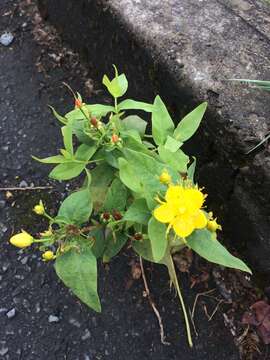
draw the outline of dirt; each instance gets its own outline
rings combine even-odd
[[[190,350],[187,345],[182,315],[174,292],[169,290],[168,275],[163,267],[145,264],[150,290],[162,317],[166,339],[172,345],[166,346],[161,344],[157,320],[147,300],[143,295],[144,287],[141,279],[133,280],[131,271],[138,260],[127,249],[106,267],[100,264],[99,290],[103,309],[102,314],[96,314],[78,301],[56,277],[52,264],[43,264],[37,251],[19,251],[8,244],[9,235],[22,228],[32,232],[47,228],[45,224],[30,210],[40,197],[51,211],[56,211],[57,204],[63,199],[72,184],[47,181],[48,168],[33,161],[30,155],[46,156],[54,153],[61,145],[59,127],[47,108],[47,104],[54,105],[61,113],[72,108],[72,98],[61,82],[65,81],[83,94],[87,102],[109,101],[97,83],[92,78],[91,73],[80,64],[78,56],[62,43],[55,31],[41,21],[31,1],[21,2],[10,0],[1,0],[0,15],[0,34],[10,30],[16,39],[9,47],[0,46],[0,86],[1,166],[0,187],[52,186],[52,189],[36,190],[0,191],[0,360],[91,360],[107,359],[118,360],[152,359],[156,360],[175,359],[195,360],[239,359],[239,345],[242,354],[247,354],[246,348],[247,334],[252,335],[252,358],[267,359],[267,349],[263,346],[253,330],[244,334],[242,341],[239,337],[247,329],[240,324],[241,315],[257,299],[263,297],[251,284],[248,278],[243,285],[243,279],[235,273],[212,268],[195,260],[192,269],[189,263],[185,269],[181,259],[179,267],[186,301],[190,310],[194,309],[194,323],[198,336],[194,336],[194,349]],[[235,290],[232,285],[241,292],[235,297],[242,303],[242,308],[232,299],[225,298]],[[198,297],[194,307],[196,295],[210,290],[210,297],[206,294]]]

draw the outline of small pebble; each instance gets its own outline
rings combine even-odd
[[[82,340],[84,341],[90,338],[91,336],[90,332],[87,328],[84,333],[81,337]]]
[[[75,327],[80,328],[81,324],[75,319],[71,318],[70,320],[69,318],[69,323],[75,326]]]
[[[11,32],[7,32],[3,33],[0,37],[0,43],[4,46],[8,46],[13,42],[14,38],[14,37]]]
[[[26,181],[24,180],[22,180],[19,185],[19,187],[23,188],[28,187],[28,185]]]
[[[48,322],[49,320],[49,323],[59,322],[59,318],[57,316],[53,315],[49,315]]]
[[[3,346],[2,346],[0,350],[0,355],[3,356],[7,354],[9,350],[9,349]]]
[[[13,308],[7,312],[6,315],[10,320],[12,318],[15,317],[16,313],[16,310],[17,309]]]

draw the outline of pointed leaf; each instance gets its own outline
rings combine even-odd
[[[217,240],[213,238],[213,234],[209,231],[205,229],[201,230],[196,230],[186,239],[189,246],[202,257],[209,261],[223,266],[241,270],[250,273],[252,273],[246,264],[241,260],[230,254],[227,249],[220,244]]]
[[[49,106],[49,107],[52,111],[54,116],[56,117],[58,121],[65,125],[68,123],[68,120],[64,117],[59,114],[58,113],[52,106]]]
[[[167,246],[166,231],[166,225],[157,221],[153,216],[149,221],[148,226],[148,234],[151,245],[152,250],[153,258],[155,262],[159,262],[164,256],[166,251]]]
[[[191,165],[188,168],[187,175],[190,180],[194,183],[194,179],[196,167],[196,157],[193,157],[193,161]]]
[[[58,164],[66,162],[66,159],[61,155],[56,155],[54,156],[53,156],[41,159],[34,156],[32,156],[33,159],[37,161],[42,163],[53,164]]]
[[[63,137],[64,145],[65,145],[65,149],[72,155],[73,155],[73,150],[72,133],[72,128],[69,126],[65,126],[61,128]]]
[[[49,177],[58,180],[68,180],[78,176],[82,172],[85,167],[85,164],[74,162],[65,162],[65,163],[58,165],[50,172]]]
[[[142,110],[146,112],[152,112],[153,108],[153,106],[154,105],[143,102],[133,100],[129,99],[127,99],[119,103],[118,108],[120,111],[125,110]]]
[[[137,223],[147,225],[151,215],[150,211],[148,209],[145,199],[136,199],[131,205],[126,212],[123,218],[123,220]]]
[[[89,161],[96,151],[97,149],[96,145],[88,146],[90,145],[85,144],[81,144],[78,148],[75,154],[75,159],[85,161]]]
[[[89,248],[83,248],[79,253],[76,249],[72,249],[57,258],[55,264],[55,269],[58,276],[64,283],[68,287],[69,287],[76,296],[91,308],[98,312],[101,312],[101,307],[100,302],[97,291],[97,265],[95,257]]]
[[[120,233],[119,232],[115,234],[115,238],[111,233],[112,232],[108,233],[105,242],[106,243],[105,250],[103,256],[103,261],[106,262],[107,262],[112,258],[118,254],[123,247],[127,241],[128,237],[124,234]]]
[[[112,167],[105,163],[102,163],[94,168],[91,172],[92,179],[91,190],[91,194],[94,206],[95,211],[97,211],[103,206],[104,202],[108,189],[109,185],[112,181],[114,177],[114,171],[115,171]]]
[[[57,217],[65,220],[70,223],[80,225],[88,221],[92,211],[92,201],[90,192],[87,188],[73,193],[66,198],[61,205]]]
[[[114,179],[111,185],[108,190],[104,203],[103,209],[109,211],[114,210],[112,209],[120,210],[124,210],[124,209],[126,205],[127,197],[127,190],[123,183],[119,180],[121,179],[115,178],[117,179]]]
[[[145,133],[147,122],[140,118],[140,117],[136,115],[132,115],[123,119],[121,122],[122,127],[126,130],[137,130],[142,137]]]
[[[181,150],[180,149],[175,152],[172,152],[166,149],[164,146],[160,145],[158,149],[159,154],[163,162],[167,164],[175,170],[183,173],[187,172],[187,165],[189,161],[189,157]]]
[[[192,137],[197,130],[203,117],[207,107],[207,102],[204,102],[197,107],[183,118],[178,125],[174,132],[174,138],[179,141],[183,142],[187,140]]]
[[[166,142],[164,146],[166,150],[168,150],[172,152],[176,152],[183,144],[183,143],[177,140],[170,136],[168,136]]]
[[[167,109],[165,105],[159,96],[158,95],[155,99],[153,107],[152,118],[152,133],[154,140],[157,145],[162,145],[164,144],[166,140],[168,135],[172,135],[174,130],[174,124]]]

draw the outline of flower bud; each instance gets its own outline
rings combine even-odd
[[[99,122],[97,119],[98,118],[92,117],[90,120],[91,125],[94,125],[92,126],[97,127]]]
[[[118,135],[117,134],[113,134],[111,138],[111,142],[115,144],[120,141],[118,140],[120,139]]]
[[[222,229],[221,225],[218,224],[215,219],[213,220],[209,220],[207,223],[207,229],[212,232],[216,232],[218,230],[222,230]]]
[[[28,233],[22,230],[22,232],[15,235],[10,238],[10,240],[9,240],[12,245],[21,248],[25,248],[29,246],[33,243],[34,240],[32,236]]]
[[[171,177],[168,172],[167,170],[164,170],[161,175],[160,174],[159,181],[163,184],[167,184],[171,183]]]
[[[52,251],[48,250],[46,251],[42,254],[42,256],[43,260],[45,261],[49,261],[54,259],[55,257],[54,253]]]
[[[40,215],[44,215],[45,211],[44,205],[43,204],[41,200],[40,200],[39,204],[35,206],[33,210],[36,214]]]
[[[81,108],[82,106],[82,101],[78,98],[76,98],[75,101],[75,108]]]
[[[111,218],[111,214],[109,212],[105,212],[101,214],[100,218],[102,222],[108,222]]]
[[[135,239],[133,240],[138,240],[138,241],[143,239],[143,237],[142,233],[138,232],[136,233],[135,233],[133,237]]]
[[[40,233],[41,236],[44,237],[49,237],[53,235],[52,231],[53,230],[49,229],[45,231]]]
[[[122,215],[118,210],[114,210],[112,216],[113,214],[113,217],[116,221],[121,220],[123,216]]]

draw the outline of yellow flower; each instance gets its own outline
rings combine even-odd
[[[159,178],[159,181],[164,184],[170,184],[171,182],[171,177],[168,172],[167,170],[164,170],[161,174]]]
[[[51,229],[49,229],[45,231],[40,233],[41,236],[44,237],[49,237],[53,234]]]
[[[32,236],[28,233],[22,230],[22,232],[15,235],[10,238],[10,243],[15,246],[20,248],[24,248],[30,246],[33,242],[34,240]]]
[[[185,187],[178,185],[170,185],[165,196],[165,202],[161,202],[161,205],[155,209],[153,214],[156,219],[160,222],[169,224],[168,230],[172,227],[178,236],[184,238],[188,236],[196,229],[206,228],[207,223],[207,219],[204,213],[201,209],[203,205],[206,196],[196,187]]]
[[[207,229],[212,232],[216,232],[218,230],[222,230],[221,224],[220,226],[216,221],[216,219],[212,219],[214,220],[208,220],[207,225]]]
[[[43,204],[41,199],[39,203],[39,204],[35,206],[33,210],[36,214],[40,215],[44,215],[45,211],[44,205]]]
[[[46,251],[42,254],[42,257],[44,261],[49,261],[54,259],[55,257],[54,253],[53,252],[53,251],[48,250]]]

